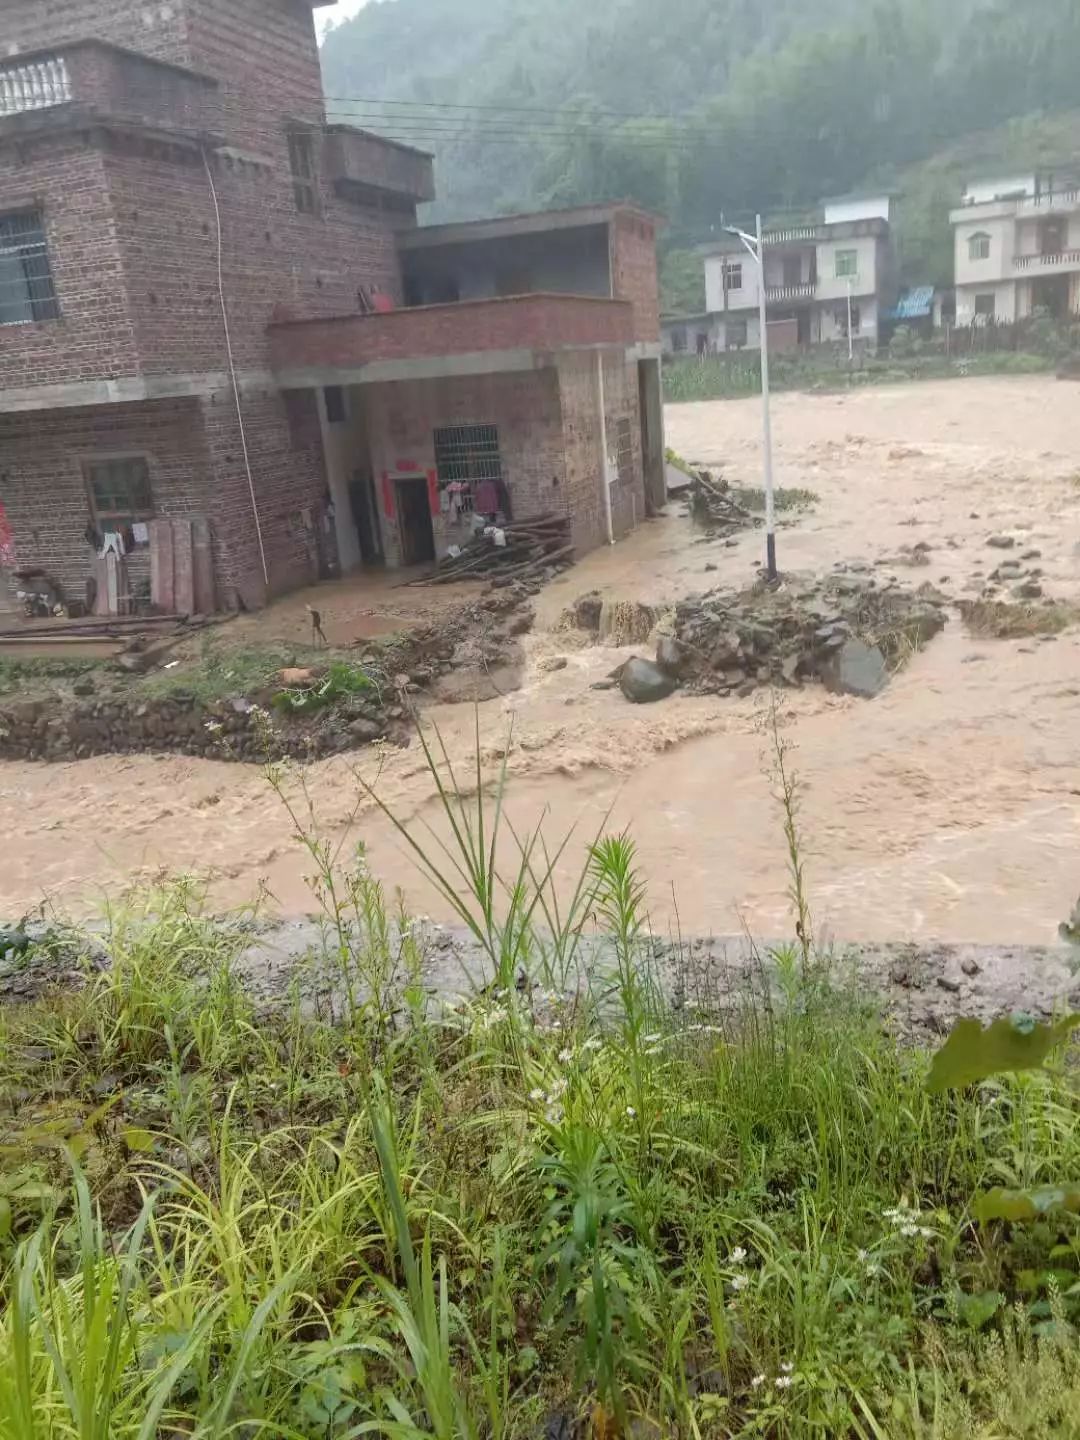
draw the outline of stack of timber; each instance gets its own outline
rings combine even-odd
[[[492,579],[495,583],[538,576],[549,570],[559,570],[573,563],[574,547],[571,538],[571,523],[569,517],[551,512],[510,522],[499,529],[506,542],[498,545],[496,533],[479,533],[463,547],[457,556],[442,561],[434,573],[412,583],[419,585],[433,585],[471,579]]]

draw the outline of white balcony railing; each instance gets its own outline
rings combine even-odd
[[[820,237],[819,227],[812,225],[766,231],[763,237],[766,246],[774,246],[802,242],[814,242]]]
[[[11,61],[0,64],[0,118],[29,111],[47,109],[67,103],[71,100],[71,86],[66,61],[61,56],[22,63]]]
[[[1066,211],[1080,207],[1080,188],[1066,188],[1061,190],[1042,193],[1036,196],[1023,197],[1016,202],[1018,214],[1033,213],[1047,213],[1055,210]]]
[[[1014,267],[1019,271],[1040,270],[1068,270],[1080,268],[1080,249],[1073,249],[1054,254],[1019,255],[1014,258]]]
[[[794,285],[784,286],[766,286],[766,300],[770,303],[781,303],[814,298],[817,291],[817,281],[810,281]]]

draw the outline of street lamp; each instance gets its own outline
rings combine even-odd
[[[736,227],[724,226],[725,230],[738,238],[758,268],[760,349],[763,410],[763,433],[766,534],[766,573],[770,583],[778,578],[776,561],[775,522],[771,425],[766,298],[762,217],[759,213],[756,218],[756,234],[752,236]]]

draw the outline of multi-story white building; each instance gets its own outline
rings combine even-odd
[[[826,202],[821,223],[766,228],[764,278],[771,347],[847,342],[849,332],[858,345],[877,345],[879,319],[895,297],[895,280],[887,195]],[[665,347],[671,352],[701,350],[704,335],[710,352],[760,347],[759,268],[736,237],[726,237],[706,249],[705,268],[707,315],[686,320],[665,323]]]
[[[1030,175],[968,185],[960,207],[951,212],[955,241],[955,270],[958,325],[992,321],[1009,323],[1027,318],[1041,308],[1057,318],[1080,315],[1080,182],[1060,183],[1049,177]]]

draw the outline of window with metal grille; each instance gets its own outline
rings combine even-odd
[[[59,309],[52,278],[47,241],[40,211],[28,210],[0,215],[0,325],[59,319]]]
[[[145,458],[140,456],[112,458],[86,463],[85,470],[93,518],[98,528],[105,533],[129,528],[154,517],[154,507],[148,466]]]
[[[633,437],[632,422],[628,419],[617,420],[616,438],[616,460],[619,484],[629,485],[633,483]]]
[[[991,248],[991,235],[986,232],[976,232],[969,237],[969,260],[974,261],[986,260],[990,258]]]
[[[434,446],[439,488],[451,486],[469,487],[454,491],[460,513],[475,509],[481,513],[492,513],[499,508],[497,488],[503,480],[498,427],[490,424],[447,426],[434,431]]]
[[[723,286],[725,294],[735,291],[741,291],[743,283],[743,267],[742,262],[729,261],[724,263],[723,272]]]
[[[296,209],[302,213],[315,214],[318,208],[317,180],[313,140],[310,134],[299,131],[291,131],[288,136],[288,145],[290,169],[293,180],[293,190]]]
[[[835,274],[837,279],[858,278],[858,251],[854,249],[836,250],[835,259]]]

